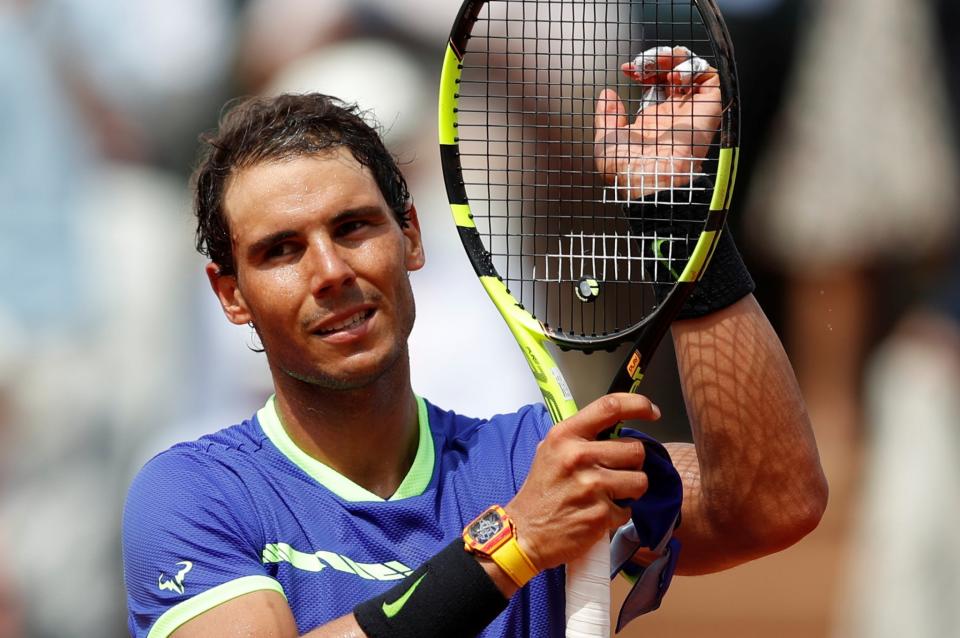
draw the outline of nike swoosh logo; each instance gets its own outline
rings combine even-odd
[[[387,618],[392,618],[398,614],[424,578],[425,578],[426,574],[422,574],[401,597],[392,603],[383,602],[382,609]]]

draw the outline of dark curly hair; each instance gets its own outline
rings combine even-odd
[[[385,199],[403,228],[408,224],[408,188],[395,159],[385,147],[377,130],[369,124],[357,106],[346,104],[336,98],[317,93],[248,98],[230,104],[221,118],[218,130],[201,136],[200,160],[192,178],[195,191],[195,213],[197,218],[196,249],[214,262],[224,276],[235,274],[235,264],[228,222],[223,206],[226,183],[236,171],[262,162],[322,153],[338,147],[346,147],[360,164],[370,169]]]

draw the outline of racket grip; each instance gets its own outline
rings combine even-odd
[[[582,557],[566,566],[566,638],[608,638],[610,634],[610,569],[609,542],[603,538]]]

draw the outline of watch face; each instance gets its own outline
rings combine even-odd
[[[470,535],[481,545],[486,543],[499,533],[504,527],[503,521],[497,512],[489,512],[476,520],[470,527]]]

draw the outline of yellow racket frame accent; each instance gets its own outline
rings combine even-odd
[[[457,135],[456,126],[456,115],[457,95],[456,86],[461,76],[460,60],[454,50],[448,43],[446,50],[441,74],[438,109],[438,128],[440,144],[455,144]]]
[[[558,366],[546,347],[546,338],[538,321],[520,307],[517,301],[508,291],[504,283],[499,278],[486,276],[480,278],[481,283],[501,314],[521,349],[544,398],[546,404],[555,423],[572,416],[578,409]]]

